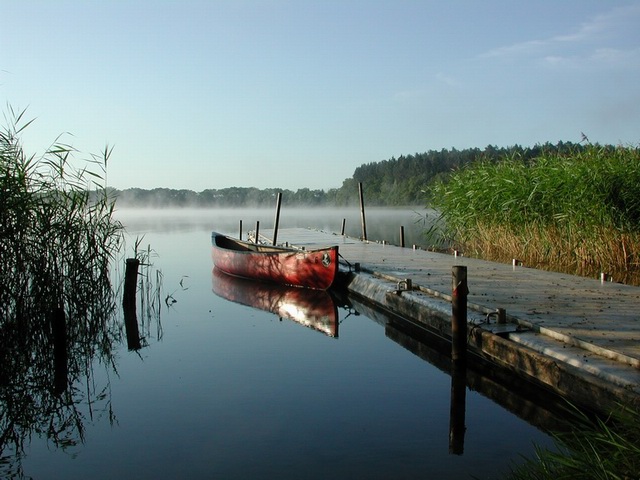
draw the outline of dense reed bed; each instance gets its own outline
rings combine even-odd
[[[108,148],[99,156],[93,156],[78,167],[72,147],[59,143],[53,144],[41,158],[25,155],[19,135],[30,123],[21,124],[23,114],[16,114],[10,110],[9,126],[0,133],[0,201],[3,206],[0,215],[1,230],[0,235],[0,277],[2,281],[0,299],[3,310],[0,322],[11,320],[26,321],[22,311],[26,302],[44,302],[48,308],[73,306],[80,292],[87,293],[110,287],[108,275],[110,264],[121,245],[123,226],[113,218],[114,201],[109,196],[103,178],[110,153]]]
[[[640,148],[589,145],[564,155],[544,153],[535,159],[526,161],[515,155],[498,161],[480,161],[455,172],[446,180],[434,184],[429,191],[430,205],[442,212],[440,225],[442,232],[454,247],[472,256],[501,261],[517,258],[530,266],[596,276],[601,272],[611,273],[615,281],[638,283],[640,267]]]

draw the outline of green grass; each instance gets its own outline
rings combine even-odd
[[[529,162],[514,156],[497,162],[481,161],[453,173],[445,180],[432,185],[429,190],[429,204],[442,213],[441,221],[442,233],[456,248],[470,255],[499,260],[521,259],[528,265],[569,270],[590,275],[607,272],[619,277],[639,272],[640,262],[640,149],[630,147],[603,147],[592,145],[566,155],[544,154]]]
[[[535,458],[526,459],[506,477],[510,480],[629,480],[640,478],[640,413],[636,410],[621,406],[607,418],[593,418],[575,409],[570,409],[563,432],[554,434],[555,449],[536,448]]]

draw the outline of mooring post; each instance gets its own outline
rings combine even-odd
[[[449,439],[449,453],[462,456],[464,449],[466,394],[466,368],[467,346],[467,301],[468,291],[466,266],[453,266],[452,271],[452,321],[451,325],[452,339],[451,355],[452,359],[452,368]]]
[[[124,282],[123,303],[125,309],[133,305],[134,310],[135,310],[138,269],[141,261],[137,258],[128,258],[126,261],[125,278]]]
[[[260,222],[258,221],[256,221],[255,236],[254,243],[258,244],[259,242],[259,226]]]
[[[123,307],[128,350],[138,350],[141,346],[137,321],[136,306],[136,295],[138,271],[140,263],[139,258],[128,258],[126,262],[125,279],[123,297]]]
[[[342,219],[341,236],[344,236],[345,232],[346,220],[346,218],[344,218]]]
[[[405,247],[404,227],[405,226],[400,226],[400,245],[401,247]]]
[[[367,241],[366,224],[365,210],[364,206],[363,187],[362,182],[359,182],[359,188],[360,210],[361,215],[362,233],[362,237],[363,241]]]
[[[276,246],[279,223],[281,205],[282,197],[282,193],[278,191],[277,198],[276,211],[274,225],[274,233],[273,240],[272,244]]]
[[[467,276],[467,266],[453,266],[452,271],[452,322],[451,326],[452,336],[452,360],[458,362],[462,365],[466,365],[467,329],[467,297],[468,293]]]
[[[239,223],[239,240],[242,240],[243,228],[242,220],[240,220]]]

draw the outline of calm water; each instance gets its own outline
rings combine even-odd
[[[125,340],[113,346],[113,366],[98,357],[89,370],[90,377],[78,379],[72,415],[50,414],[51,426],[34,430],[25,443],[21,466],[25,475],[36,479],[191,478],[244,479],[248,478],[335,479],[364,478],[498,478],[522,455],[532,455],[534,442],[549,446],[549,437],[517,415],[525,415],[535,423],[545,423],[544,413],[521,399],[477,376],[470,388],[462,389],[465,432],[455,438],[458,454],[450,454],[450,425],[453,393],[460,398],[447,371],[448,361],[391,326],[385,326],[385,317],[359,303],[338,310],[337,324],[322,331],[256,308],[228,301],[211,290],[258,299],[258,294],[220,283],[212,274],[209,233],[214,229],[236,234],[240,218],[248,230],[258,219],[265,228],[273,227],[272,211],[217,211],[119,212],[133,237],[143,235],[142,245],[150,244],[156,254],[151,274],[159,270],[163,275],[160,314],[139,319],[143,348],[130,352]],[[338,211],[282,212],[280,226],[315,226],[338,232],[343,218],[347,218],[347,233],[359,235],[359,212]],[[419,243],[412,226],[416,215],[410,210],[370,211],[367,220],[370,239],[385,238],[391,242],[401,223],[407,230],[407,244]],[[52,442],[50,429],[60,429],[64,417],[65,442]],[[517,414],[500,405],[510,404]]]

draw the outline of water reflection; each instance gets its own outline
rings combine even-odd
[[[230,301],[272,313],[281,318],[285,318],[323,333],[328,336],[337,338],[339,321],[337,306],[331,294],[326,291],[292,287],[251,280],[227,275],[214,267],[212,274],[212,288],[214,293],[220,297]]]
[[[466,412],[467,390],[476,391],[535,427],[545,432],[557,431],[559,425],[566,415],[566,402],[559,397],[524,380],[507,370],[474,356],[463,366],[451,360],[451,341],[442,337],[403,318],[395,317],[387,313],[383,314],[355,298],[351,298],[352,305],[363,314],[384,326],[386,337],[400,345],[418,357],[451,376],[451,385],[449,431],[449,454],[458,455],[464,454],[464,444],[468,418]]]
[[[122,317],[117,307],[116,294],[108,277],[102,275],[89,287],[80,284],[65,292],[64,301],[57,306],[57,297],[46,295],[35,297],[15,295],[15,302],[1,312],[0,331],[0,478],[26,478],[22,463],[33,437],[44,438],[52,447],[72,453],[84,443],[87,424],[105,418],[112,426],[116,420],[111,405],[111,375],[117,373],[115,353],[124,340]],[[159,316],[152,318],[145,314],[139,330],[135,298],[130,309],[124,308],[126,336],[129,348],[141,348],[140,332],[148,337],[152,323],[159,324]],[[138,289],[142,300],[145,291]]]
[[[12,478],[23,478],[22,460],[32,437],[36,435],[46,438],[55,448],[72,449],[84,442],[85,421],[106,412],[111,423],[114,418],[110,408],[109,385],[99,386],[93,379],[93,366],[100,363],[110,372],[114,366],[113,348],[121,339],[120,329],[115,319],[113,295],[107,281],[103,285],[98,282],[91,289],[81,290],[67,297],[64,307],[45,308],[50,299],[42,297],[40,301],[24,298],[14,304],[15,309],[5,312],[0,328],[0,475]]]

